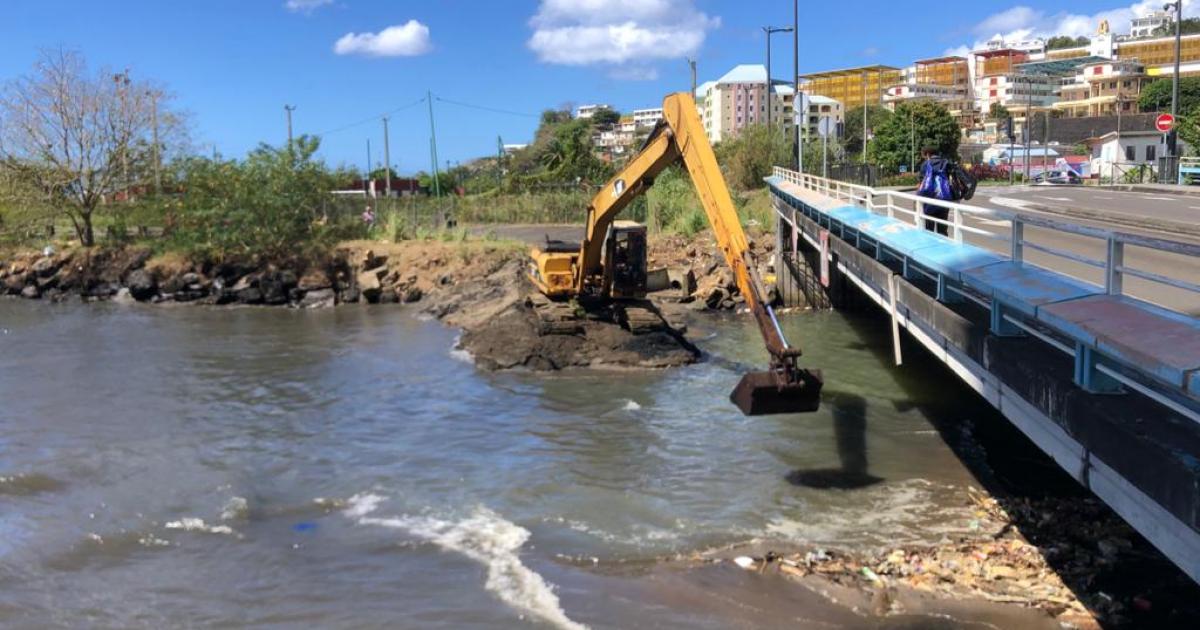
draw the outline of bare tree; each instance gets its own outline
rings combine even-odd
[[[162,90],[144,81],[132,79],[128,71],[117,73],[102,71],[92,75],[79,53],[60,51],[44,52],[30,74],[9,82],[0,96],[0,160],[16,169],[52,200],[52,207],[68,216],[82,245],[91,247],[95,242],[93,219],[96,209],[108,200],[128,195],[141,184],[149,180],[151,170],[161,163],[164,130],[174,133],[179,127],[178,118],[167,113]],[[159,122],[159,144],[155,144],[155,122]]]

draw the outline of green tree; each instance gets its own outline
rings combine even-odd
[[[621,117],[619,113],[609,108],[604,108],[596,110],[590,120],[594,126],[608,126],[617,124]]]
[[[390,175],[391,179],[395,180],[399,178],[399,176],[394,169],[389,168],[385,169],[382,166],[371,171],[370,175],[370,179],[379,180],[384,180]]]
[[[330,246],[339,236],[337,218],[327,216],[329,193],[336,183],[333,171],[314,157],[319,145],[319,138],[303,135],[294,141],[291,148],[262,145],[250,152],[244,160],[215,160],[197,157],[186,159],[180,168],[185,182],[182,195],[171,203],[172,237],[177,247],[195,256],[216,260],[231,258],[250,261],[279,260],[301,255]]]
[[[1076,37],[1064,36],[1053,36],[1046,40],[1046,49],[1051,50],[1080,47],[1090,45],[1090,38],[1083,36]]]
[[[912,164],[914,152],[919,153],[922,148],[928,146],[934,147],[942,156],[951,157],[957,155],[961,132],[955,119],[942,104],[929,101],[911,101],[897,105],[894,115],[876,130],[874,141],[869,145],[868,152],[870,160],[889,172],[895,172],[901,164],[916,166]]]
[[[1011,118],[1012,117],[1010,111],[1003,105],[999,102],[993,102],[990,107],[988,114],[988,118],[994,121],[998,121]]]
[[[720,142],[715,148],[716,156],[728,182],[734,189],[745,190],[755,189],[765,186],[764,178],[770,175],[774,166],[791,164],[793,150],[790,135],[777,128],[771,129],[763,125],[752,125],[741,130],[734,138]]]
[[[1172,78],[1156,79],[1144,87],[1138,101],[1139,108],[1145,112],[1170,111],[1172,92]],[[1185,115],[1200,104],[1200,77],[1181,77],[1180,84],[1179,111],[1181,115]]]
[[[843,129],[843,144],[847,154],[861,154],[863,145],[863,107],[859,106],[849,110],[845,113]],[[884,107],[875,105],[869,105],[867,111],[867,119],[868,129],[872,133],[886,122],[891,117],[892,112]]]
[[[1200,18],[1184,18],[1180,23],[1180,27],[1181,35],[1200,33]],[[1152,37],[1158,37],[1173,36],[1175,32],[1174,23],[1172,22],[1156,28],[1152,33]]]
[[[1200,107],[1194,108],[1180,119],[1178,127],[1178,136],[1181,141],[1186,144],[1194,155],[1200,153]]]

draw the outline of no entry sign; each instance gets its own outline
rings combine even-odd
[[[1167,133],[1175,126],[1175,117],[1167,112],[1159,115],[1156,119],[1155,123],[1157,130],[1163,133]]]

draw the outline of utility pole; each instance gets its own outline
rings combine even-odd
[[[769,134],[774,130],[771,128],[772,118],[772,111],[774,102],[773,93],[773,88],[771,74],[771,35],[778,32],[793,32],[793,27],[778,27],[764,26],[762,29],[766,36],[766,92],[765,96],[766,104],[766,122]]]
[[[1030,146],[1032,130],[1031,128],[1033,112],[1032,111],[1032,96],[1033,90],[1032,77],[1026,77],[1027,93],[1027,105],[1024,129],[1025,142],[1024,159],[1024,181],[1026,185],[1030,185]]]
[[[366,175],[364,179],[364,190],[369,197],[371,193],[371,185],[373,182],[373,178],[371,177],[372,165],[372,160],[370,140],[369,137],[366,141],[367,161]]]
[[[1171,113],[1176,122],[1167,135],[1167,152],[1170,159],[1167,164],[1173,164],[1175,173],[1170,175],[1178,175],[1177,146],[1178,108],[1180,85],[1181,29],[1182,13],[1182,0],[1175,0],[1175,2],[1164,5],[1164,10],[1175,9],[1175,29],[1174,66],[1172,90]],[[1160,172],[1160,182],[1162,176]]]
[[[292,150],[293,142],[292,111],[295,111],[296,107],[291,105],[285,105],[284,108],[286,112],[287,122],[287,145],[289,152]]]
[[[688,58],[688,62],[691,74],[691,93],[694,100],[696,98],[697,84],[697,63],[695,59]]]
[[[868,130],[868,107],[866,98],[867,74],[864,70],[862,74],[861,93],[861,99],[863,110],[862,141],[862,160],[863,164],[867,164]]]
[[[162,192],[161,167],[161,163],[158,114],[158,94],[152,90],[147,93],[151,97],[152,113],[153,137],[153,159],[154,165],[155,187],[156,194],[160,195]]]
[[[497,187],[498,191],[502,188],[503,182],[503,168],[504,148],[502,138],[501,136],[497,136],[497,170],[496,174],[497,180]]]
[[[384,134],[385,190],[385,195],[390,198],[391,196],[391,173],[390,150],[389,131],[388,126],[389,118],[385,115],[382,119]]]
[[[915,110],[910,105],[910,131],[911,169],[913,173],[917,172],[915,134]]]
[[[431,158],[432,174],[434,185],[434,191],[435,197],[441,197],[438,167],[438,163],[436,143],[436,136],[431,91],[427,91],[427,96],[431,134]]]
[[[795,168],[797,172],[802,172],[801,120],[807,122],[807,111],[800,112],[803,101],[801,97],[798,65],[799,55],[799,0],[794,0],[793,43],[793,122],[795,136],[793,149]]]

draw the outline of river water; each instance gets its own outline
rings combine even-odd
[[[480,372],[452,349],[457,332],[405,308],[344,308],[312,311],[0,302],[0,626],[144,627],[268,625],[319,627],[879,627],[796,589],[725,564],[695,570],[673,560],[698,552],[751,541],[779,549],[800,544],[844,548],[928,541],[971,527],[963,496],[973,477],[947,445],[945,429],[994,412],[950,376],[910,354],[913,370],[891,368],[889,338],[876,319],[860,323],[832,313],[786,317],[787,332],[806,347],[808,365],[824,366],[828,383],[821,413],[744,419],[726,399],[740,372],[765,360],[748,318],[704,321],[690,332],[709,356],[702,364],[674,371],[544,374]]]

